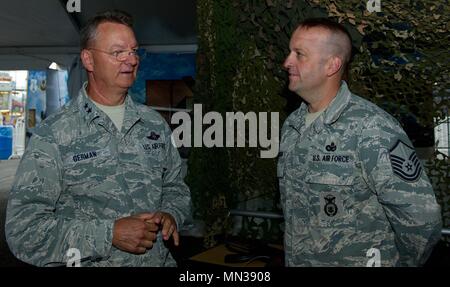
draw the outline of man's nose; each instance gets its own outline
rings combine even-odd
[[[126,59],[125,62],[125,63],[129,64],[133,66],[136,66],[139,62],[139,57],[136,55],[132,54],[128,54]]]
[[[292,62],[290,58],[290,55],[288,55],[285,60],[283,64],[283,68],[286,70],[287,70],[292,66]]]

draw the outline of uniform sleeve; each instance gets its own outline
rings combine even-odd
[[[73,254],[67,254],[70,248],[78,248],[82,260],[93,260],[108,256],[111,246],[113,221],[105,220],[84,221],[66,218],[57,215],[56,210],[62,189],[62,164],[57,146],[51,136],[41,136],[35,133],[30,141],[18,168],[8,202],[5,229],[6,239],[13,254],[19,259],[30,264],[41,266],[65,265],[68,260],[74,259]]]
[[[440,208],[436,201],[432,186],[421,164],[409,139],[401,127],[385,118],[375,118],[366,125],[363,131],[359,147],[359,155],[362,162],[366,180],[376,194],[395,235],[396,246],[400,255],[399,261],[402,266],[416,266],[424,264],[431,253],[432,249],[439,239],[442,227]]]
[[[182,173],[182,164],[183,164],[177,149],[172,142],[170,129],[167,127],[166,145],[167,147],[166,151],[165,170],[163,175],[162,198],[162,206],[161,211],[171,214],[175,219],[177,223],[177,228],[179,230],[187,222],[192,220],[191,215],[191,210],[192,208],[190,190],[184,181],[184,177]]]

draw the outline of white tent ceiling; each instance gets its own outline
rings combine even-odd
[[[31,69],[46,69],[52,61],[68,67],[73,59],[79,52],[79,30],[89,18],[98,12],[110,9],[119,9],[130,13],[134,18],[136,36],[141,46],[152,52],[194,52],[196,48],[196,9],[194,0],[92,0],[80,0],[81,6],[81,13],[68,13],[66,9],[66,0],[0,0],[0,70]]]

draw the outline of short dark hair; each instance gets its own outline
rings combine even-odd
[[[340,34],[345,36],[348,38],[350,45],[350,50],[344,63],[344,69],[347,68],[352,59],[352,38],[350,34],[346,28],[341,24],[331,20],[327,18],[308,18],[301,22],[296,28],[303,28],[307,29],[312,28],[322,28],[336,34]]]
[[[303,21],[299,24],[297,28],[302,27],[309,29],[308,28],[318,27],[323,28],[329,30],[333,32],[340,32],[346,34],[349,39],[351,43],[352,40],[351,35],[343,25],[327,18],[308,18]]]
[[[106,22],[122,24],[127,26],[133,29],[133,21],[132,16],[127,13],[123,11],[117,10],[107,10],[109,11],[102,12],[97,14],[93,17],[89,19],[85,26],[81,29],[80,36],[80,46],[82,50],[88,48],[91,43],[95,38],[97,33],[97,27],[101,24]]]

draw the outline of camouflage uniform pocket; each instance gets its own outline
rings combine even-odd
[[[91,218],[113,219],[118,215],[114,211],[120,210],[123,200],[119,197],[121,193],[115,193],[114,190],[117,189],[117,185],[112,181],[107,179],[100,181],[91,180],[72,185],[67,191],[67,196],[73,204],[74,212],[80,213]],[[63,202],[65,197],[62,197]]]
[[[329,185],[342,186],[349,186],[353,185],[354,180],[354,176],[352,176],[352,171],[346,171],[342,168],[339,170],[340,174],[338,175],[329,171],[318,171],[310,170],[306,176],[305,181],[311,184]]]
[[[306,228],[308,232],[312,247],[312,254],[334,254],[339,251],[340,246],[346,246],[348,239],[353,237],[356,233],[356,219],[354,209],[355,205],[353,184],[355,180],[352,176],[345,178],[341,178],[335,175],[330,177],[328,173],[322,177],[315,175],[308,178],[307,185],[310,192],[309,203],[309,218]]]
[[[349,228],[354,230],[356,224],[354,190],[353,185],[355,181],[353,176],[344,177],[333,175],[328,172],[324,176],[319,176],[316,174],[310,174],[307,178],[307,182],[312,194],[310,201],[311,225],[323,228]]]
[[[91,151],[79,153],[70,153],[66,155],[64,162],[64,173],[63,177],[68,188],[69,187],[76,186],[86,182],[99,183],[103,181],[106,177],[112,173],[114,164],[111,160],[110,152],[109,149],[98,149],[96,150],[92,149]]]

